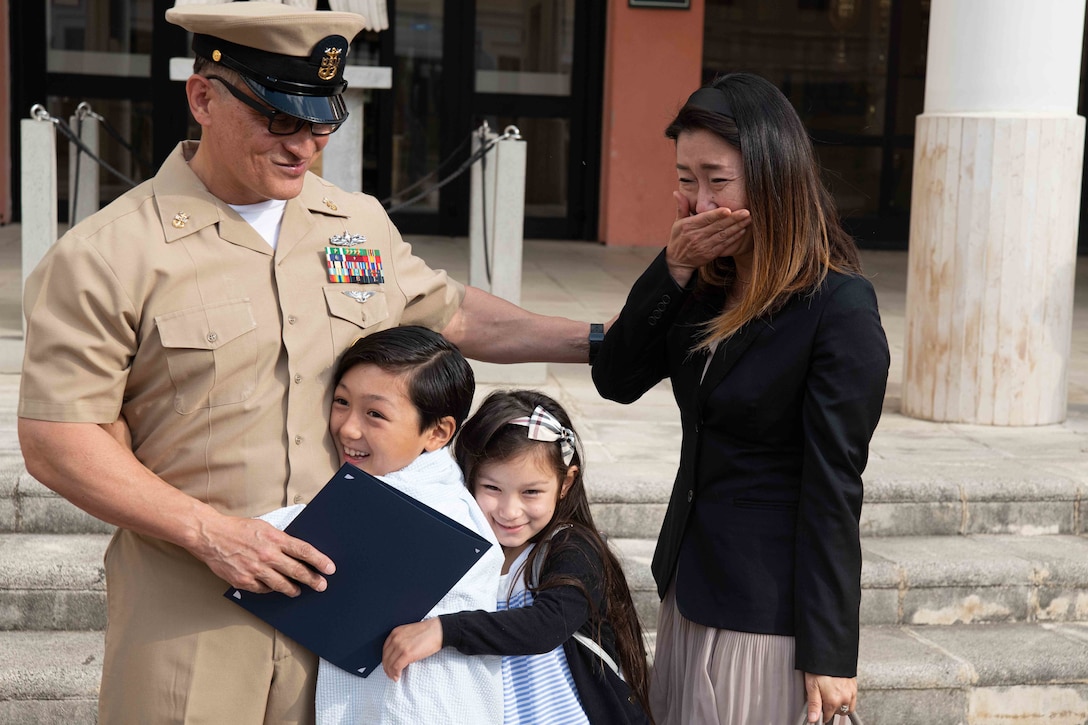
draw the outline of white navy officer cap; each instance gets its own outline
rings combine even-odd
[[[346,57],[352,40],[366,25],[366,19],[357,13],[297,9],[271,2],[231,2],[217,5],[187,5],[166,10],[166,20],[194,33],[192,49],[198,55],[236,71],[256,95],[276,110],[314,123],[339,124],[349,115],[341,95],[348,85],[343,77]]]

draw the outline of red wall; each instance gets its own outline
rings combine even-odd
[[[690,9],[628,8],[628,0],[609,0],[607,28],[603,113],[601,193],[599,240],[610,245],[663,246],[676,211],[671,193],[676,187],[675,156],[673,144],[662,133],[688,96],[699,86],[702,59],[704,0],[692,0]]]

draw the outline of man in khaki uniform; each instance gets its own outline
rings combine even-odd
[[[19,407],[19,437],[30,474],[81,507],[118,528],[106,556],[109,625],[100,701],[101,723],[311,723],[316,667],[314,656],[223,597],[228,584],[253,592],[323,590],[335,564],[314,548],[251,517],[284,505],[309,501],[335,470],[335,455],[327,434],[331,370],[339,353],[359,336],[400,324],[419,324],[441,331],[472,357],[502,362],[525,360],[586,361],[588,325],[534,314],[451,280],[413,255],[375,199],[339,189],[306,171],[346,115],[342,99],[344,58],[364,19],[352,13],[297,11],[281,5],[247,2],[171,9],[167,19],[193,32],[198,66],[185,85],[190,109],[203,131],[200,143],[182,142],[154,177],[67,232],[28,279],[24,302],[28,328]],[[129,424],[133,445],[122,446],[104,428],[121,415]],[[363,261],[356,269],[336,269],[338,254]]]

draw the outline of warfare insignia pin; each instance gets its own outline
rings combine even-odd
[[[360,303],[364,303],[368,299],[374,295],[374,293],[369,291],[364,292],[356,290],[346,290],[341,293],[355,300]]]
[[[366,243],[366,239],[365,235],[357,234],[351,234],[346,231],[342,234],[333,235],[330,239],[330,244],[334,246],[351,247]]]

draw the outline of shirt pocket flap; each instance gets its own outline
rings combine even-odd
[[[202,307],[187,309],[161,315],[155,318],[162,345],[168,348],[179,348],[215,350],[257,327],[249,299],[239,299]]]
[[[361,328],[366,328],[388,319],[389,315],[387,298],[384,292],[375,290],[348,289],[333,287],[325,287],[324,291],[328,309],[331,315],[351,323]]]

